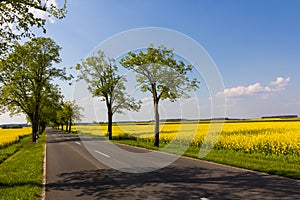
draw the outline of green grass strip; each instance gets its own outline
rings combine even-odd
[[[21,146],[20,142],[18,140],[18,143],[14,143],[8,146],[4,147],[0,149],[0,164],[20,150]]]
[[[40,199],[43,174],[43,161],[44,153],[45,137],[44,133],[39,139],[39,143],[37,144],[31,142],[31,136],[27,136],[21,139],[19,143],[13,144],[16,145],[17,150],[4,161],[0,165],[0,200],[16,199],[29,200]],[[1,148],[1,153],[2,155],[2,150],[6,150]],[[11,146],[6,148],[12,148]],[[15,150],[11,150],[12,153]]]

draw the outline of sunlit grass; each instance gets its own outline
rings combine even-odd
[[[26,136],[21,139],[18,143],[15,143],[0,149],[0,155],[5,155],[5,159],[0,165],[0,199],[6,200],[15,199],[40,199],[43,174],[43,160],[44,156],[45,134],[42,134],[39,139],[39,143],[33,143],[30,136]]]

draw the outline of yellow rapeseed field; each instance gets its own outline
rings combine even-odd
[[[260,120],[262,121],[246,122],[241,121],[237,122],[227,121],[224,125],[221,133],[214,147],[216,149],[221,149],[238,151],[242,151],[246,153],[259,153],[281,155],[300,155],[300,121],[279,121]],[[176,142],[176,144],[190,144],[194,146],[201,147],[202,144],[210,126],[208,122],[200,123],[184,122],[182,123],[167,123],[161,124],[160,131],[160,141],[163,143],[168,143],[172,140]],[[113,136],[133,136],[138,140],[153,141],[153,123],[118,123],[113,126]],[[105,135],[107,131],[107,124],[98,125],[76,126],[77,132],[98,135]]]
[[[27,135],[31,134],[31,127],[23,127],[25,128],[9,129],[4,129],[0,128],[0,148],[11,143],[13,143],[20,139],[18,138],[25,135]]]

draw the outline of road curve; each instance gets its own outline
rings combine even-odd
[[[95,155],[93,156],[88,152],[80,139],[75,135],[65,134],[57,130],[47,129],[46,182],[46,200],[75,199],[144,199],[162,199],[166,200],[183,199],[200,199],[204,200],[219,199],[225,200],[230,199],[300,199],[300,181],[239,169],[188,158],[181,157],[176,161],[167,167],[148,173],[128,173],[109,168],[97,160],[118,160],[122,162],[121,156],[111,154],[112,150],[97,146],[97,142],[92,141],[91,145],[94,149]],[[144,153],[146,150],[121,145],[120,147],[128,151]]]

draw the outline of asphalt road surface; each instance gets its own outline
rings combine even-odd
[[[148,150],[120,145],[124,152],[120,153],[110,146],[108,142],[91,139],[81,140],[75,135],[66,134],[49,128],[47,131],[46,175],[45,200],[90,199],[144,199],[161,199],[165,200],[186,199],[210,200],[219,199],[300,199],[300,181],[235,168],[188,158],[181,157],[171,164],[158,170],[153,170],[164,165],[176,157],[172,155],[156,152],[149,153],[149,158],[142,160],[144,157],[132,156],[137,154],[144,155]],[[151,171],[147,173],[139,173],[144,171]],[[125,150],[130,153],[124,155]],[[114,166],[114,169],[107,166]]]

